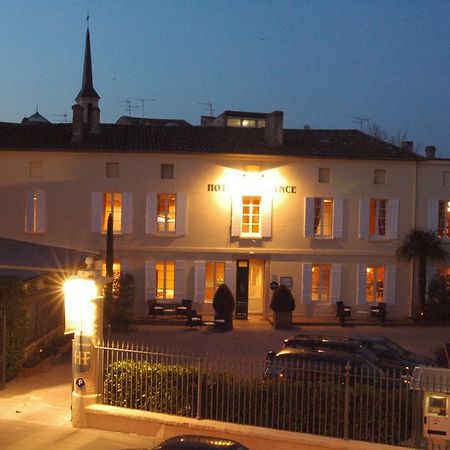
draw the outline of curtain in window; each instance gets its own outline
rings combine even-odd
[[[314,201],[314,235],[318,234],[318,231],[321,219],[322,213],[322,199],[320,198],[315,198]]]

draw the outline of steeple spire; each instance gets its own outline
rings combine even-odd
[[[100,97],[95,90],[93,86],[92,69],[91,48],[90,43],[89,20],[89,14],[87,17],[88,24],[86,32],[86,38],[84,60],[83,75],[82,86],[80,91],[76,99],[77,100],[82,97],[96,98],[99,99]]]
[[[89,23],[89,13],[87,19],[86,39],[85,48],[82,87],[75,100],[76,104],[72,106],[73,114],[72,143],[79,143],[83,142],[83,136],[87,133],[95,134],[100,132],[100,111],[98,104],[100,97],[95,90],[93,86],[92,66],[90,40]]]

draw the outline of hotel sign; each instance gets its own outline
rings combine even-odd
[[[276,186],[272,187],[272,192],[278,194],[296,194],[297,192],[297,186],[287,185],[282,185],[280,186]],[[216,184],[210,183],[212,184],[207,184],[207,191],[210,192],[231,192],[231,187],[230,185],[222,184]]]

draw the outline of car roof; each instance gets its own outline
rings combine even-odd
[[[180,435],[168,439],[158,445],[159,446],[154,447],[155,450],[161,449],[162,450],[166,449],[205,450],[219,449],[236,450],[248,450],[247,448],[238,442],[225,438],[208,436],[190,435]]]

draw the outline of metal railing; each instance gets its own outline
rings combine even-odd
[[[132,344],[112,342],[97,346],[102,379],[99,380],[104,404],[201,419],[206,419],[335,437],[411,447],[416,447],[420,444],[422,428],[421,415],[422,393],[409,388],[409,384],[396,373],[379,372],[330,364],[299,363],[292,361],[281,367],[267,369],[265,361],[261,359],[228,357],[221,355],[211,355],[206,357],[188,356]]]

